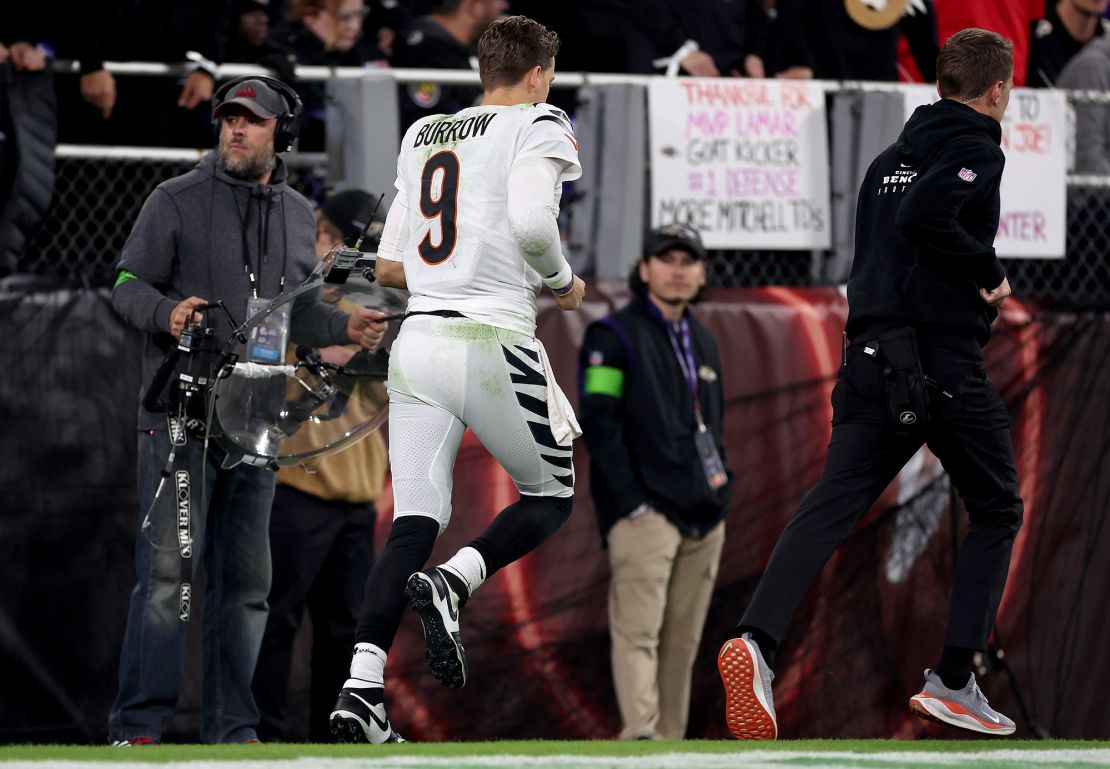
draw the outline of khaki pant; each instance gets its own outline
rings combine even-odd
[[[702,538],[685,536],[661,514],[653,510],[633,519],[623,518],[609,531],[608,542],[611,572],[609,615],[614,684],[623,724],[620,738],[684,739],[688,721],[692,669],[716,577],[724,538],[723,521]]]

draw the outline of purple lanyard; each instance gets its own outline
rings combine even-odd
[[[684,318],[674,323],[667,322],[668,336],[684,377],[691,393],[695,417],[699,430],[705,431],[704,423],[702,418],[698,387],[697,368],[692,351],[690,340],[689,326],[688,321]]]

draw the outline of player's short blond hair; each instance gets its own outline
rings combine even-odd
[[[525,16],[516,15],[497,19],[484,32],[478,42],[479,74],[484,88],[489,91],[498,87],[511,86],[517,83],[534,67],[546,68],[558,52],[560,45],[558,35],[541,24]]]

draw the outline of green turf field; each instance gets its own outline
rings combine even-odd
[[[1020,767],[1110,767],[1110,742],[991,740],[975,741],[802,740],[771,743],[742,743],[731,741],[620,742],[612,741],[515,741],[476,743],[434,743],[381,746],[272,744],[247,746],[169,745],[133,748],[51,745],[0,746],[0,762],[4,769],[63,767],[87,769],[90,762],[164,768],[167,764],[187,769],[232,766],[236,769],[445,769],[452,767],[475,769],[729,769],[733,767],[777,769],[832,767],[836,768],[893,769],[904,767],[975,767],[981,769]]]

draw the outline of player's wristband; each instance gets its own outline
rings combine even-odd
[[[543,277],[543,283],[557,295],[565,295],[573,288],[574,274],[572,269],[568,262],[559,254],[561,265],[557,270]]]
[[[574,278],[573,273],[570,280],[564,287],[558,288],[551,287],[551,289],[554,294],[558,296],[564,296],[570,293],[574,286]]]

